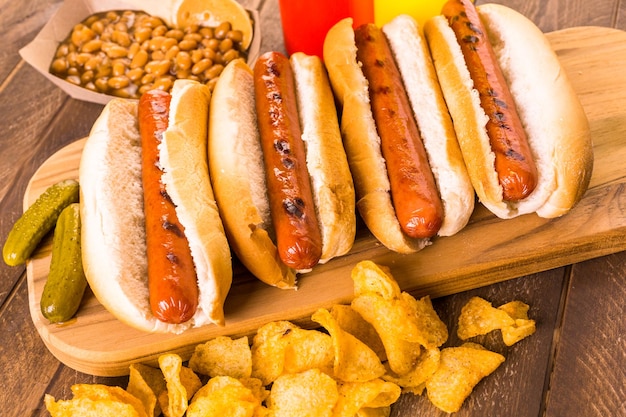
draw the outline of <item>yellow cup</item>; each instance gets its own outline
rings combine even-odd
[[[374,0],[374,9],[375,23],[379,27],[387,23],[399,14],[407,14],[415,18],[418,23],[421,31],[425,22],[430,18],[441,13],[442,6],[446,3],[446,0]]]

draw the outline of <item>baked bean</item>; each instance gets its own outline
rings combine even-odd
[[[144,69],[140,67],[139,68],[135,68],[130,70],[126,73],[126,76],[134,83],[136,83],[141,80],[144,75]]]
[[[209,27],[201,27],[198,32],[199,33],[201,34],[203,38],[213,38],[214,36],[214,32],[213,28]]]
[[[101,62],[100,58],[96,56],[93,56],[84,64],[83,69],[87,71],[93,71],[97,69]]]
[[[153,37],[158,37],[163,36],[167,33],[169,29],[163,24],[161,24],[153,29],[152,34]]]
[[[99,92],[106,93],[109,89],[108,82],[108,78],[106,77],[100,77],[102,78],[97,78],[94,82],[95,87],[96,87]]]
[[[191,51],[190,57],[191,55],[191,60],[194,64],[197,63],[204,58],[204,54],[202,50],[198,49]]]
[[[150,54],[150,60],[153,61],[160,61],[165,59],[165,54],[163,51],[159,50],[152,52],[152,54]]]
[[[191,51],[196,49],[198,45],[198,42],[192,39],[183,39],[179,44],[179,49],[187,51]]]
[[[169,72],[171,62],[167,60],[162,60],[160,61],[152,61],[146,64],[145,68],[145,72],[153,74],[158,77],[162,76]]]
[[[61,74],[65,74],[69,68],[69,64],[65,58],[61,57],[57,58],[52,62],[51,67],[51,71]]]
[[[112,65],[112,73],[113,77],[117,77],[122,76],[126,73],[127,69],[127,66],[125,62],[120,60],[116,60]]]
[[[159,89],[165,91],[170,91],[173,83],[172,79],[168,77],[162,77],[160,78],[159,78],[154,82],[153,87],[155,89]]]
[[[242,32],[239,30],[232,30],[227,33],[227,38],[232,40],[235,43],[241,43],[243,40],[243,32]]]
[[[191,72],[192,74],[197,75],[204,72],[214,64],[211,60],[204,58],[199,61],[192,67]]]
[[[163,20],[140,11],[127,10],[97,13],[76,24],[65,41],[60,43],[51,62],[49,70],[54,75],[93,91],[122,97],[137,98],[150,89],[156,88],[169,91],[176,79],[191,79],[209,85],[211,89],[227,63],[246,54],[240,47],[243,37],[242,31],[234,30],[229,22],[224,22],[215,27],[202,27],[194,23],[182,29],[167,27]]]
[[[152,29],[149,27],[143,27],[136,29],[134,33],[135,40],[141,44],[142,43],[149,40],[152,35]]]
[[[165,52],[165,54],[164,58],[169,60],[172,61],[173,61],[180,52],[180,47],[179,49],[178,45],[174,45]]]
[[[84,52],[89,53],[93,53],[101,49],[103,41],[99,39],[94,39],[87,42],[83,45],[82,46],[81,50]]]
[[[89,83],[93,80],[94,76],[94,72],[92,71],[85,71],[85,73],[84,71],[80,77],[81,83],[81,84],[85,84]]]
[[[214,37],[219,40],[221,40],[225,39],[228,33],[231,29],[231,25],[230,22],[222,22],[215,28],[214,33]]]
[[[185,51],[180,51],[177,55],[175,61],[175,63],[177,67],[183,70],[187,70],[191,68],[192,64],[192,62],[191,57],[189,53]]]
[[[227,51],[221,56],[226,64],[230,62],[235,59],[239,58],[240,55],[238,50],[234,49],[232,49]]]
[[[223,53],[233,49],[234,45],[232,40],[228,38],[226,38],[222,40],[219,45],[219,51]]]
[[[131,45],[131,41],[130,36],[127,31],[121,31],[117,30],[115,31],[114,31],[111,38],[113,42],[115,42],[119,45],[124,47],[128,47]]]
[[[144,67],[148,61],[148,53],[144,50],[139,50],[132,59],[130,64],[130,68],[133,69]]]
[[[128,49],[118,45],[113,44],[114,45],[107,46],[105,53],[111,58],[115,58],[126,57],[128,52]]]
[[[109,87],[115,90],[117,90],[122,89],[126,87],[130,84],[130,80],[125,76],[117,76],[109,78],[108,83]]]
[[[183,39],[185,34],[184,33],[182,30],[178,29],[172,29],[167,32],[166,32],[165,36],[169,38],[173,38],[179,41]]]
[[[215,64],[205,71],[205,74],[206,78],[211,79],[216,78],[220,75],[224,68],[224,66],[220,64]]]
[[[141,49],[141,47],[139,43],[137,42],[133,42],[130,46],[127,54],[128,58],[132,60]]]
[[[81,81],[79,76],[75,75],[69,75],[65,80],[73,84],[81,86]]]

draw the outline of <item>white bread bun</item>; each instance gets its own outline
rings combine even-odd
[[[270,285],[285,289],[295,288],[296,280],[294,271],[283,264],[279,257],[273,238],[269,203],[267,199],[264,168],[255,108],[254,85],[252,71],[243,60],[234,60],[226,66],[214,88],[209,119],[209,144],[208,149],[210,174],[217,202],[232,249],[247,269],[260,280]]]
[[[289,58],[294,75],[299,116],[306,153],[306,162],[311,182],[315,206],[322,237],[322,255],[319,263],[324,263],[333,258],[347,253],[352,247],[356,235],[355,195],[353,182],[341,136],[334,99],[326,71],[320,58],[302,53],[295,53]]]
[[[118,319],[132,327],[149,332],[180,333],[187,329],[212,323],[224,324],[223,303],[232,278],[230,254],[224,233],[211,200],[210,183],[206,166],[206,120],[210,96],[204,86],[182,84],[173,90],[170,118],[170,131],[163,135],[167,138],[162,164],[174,164],[167,168],[169,179],[168,192],[178,206],[177,213],[186,230],[193,256],[198,269],[200,294],[198,310],[193,318],[186,323],[174,325],[160,321],[151,315],[147,279],[147,265],[143,195],[141,180],[141,142],[137,117],[137,102],[120,99],[110,100],[94,124],[84,147],[79,170],[79,180],[81,185],[82,253],[86,277],[94,294],[101,304]],[[195,113],[187,117],[181,114],[191,102]],[[190,143],[186,146],[178,141],[183,138]],[[191,224],[201,218],[200,224]],[[180,164],[187,166],[184,171]]]
[[[427,44],[420,34],[417,22],[409,15],[399,15],[382,28],[391,48],[403,79],[406,91],[427,153],[431,168],[437,184],[444,209],[444,216],[442,226],[438,232],[438,236],[450,236],[455,234],[467,225],[474,208],[475,195],[447,108],[430,55]]]
[[[478,94],[474,87],[455,36],[444,15],[428,20],[424,28],[438,76],[453,122],[470,177],[480,202],[500,218],[508,218],[535,212],[540,216],[550,218],[564,215],[579,201],[588,187],[593,167],[593,153],[589,125],[583,108],[556,55],[541,30],[521,14],[507,7],[494,4],[485,4],[477,8],[514,99],[538,169],[538,184],[534,192],[519,202],[509,203],[502,200],[502,189],[498,182],[494,161],[485,127],[487,116],[480,106]]]

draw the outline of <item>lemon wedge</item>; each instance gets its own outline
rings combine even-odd
[[[243,33],[242,48],[247,49],[251,42],[253,34],[252,22],[248,13],[241,4],[234,0],[179,0],[172,10],[172,21],[173,25],[179,28],[183,28],[191,24],[197,24],[203,26],[217,27],[221,22],[230,22],[233,30],[239,30]]]

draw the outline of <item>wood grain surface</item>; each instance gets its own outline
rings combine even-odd
[[[74,320],[61,325],[49,324],[40,312],[39,303],[49,268],[49,245],[44,246],[28,264],[29,301],[32,318],[42,338],[52,353],[65,364],[82,372],[103,376],[117,376],[129,373],[129,364],[139,360],[156,363],[158,355],[174,350],[187,360],[196,345],[209,338],[222,335],[251,335],[263,324],[276,319],[296,321],[309,328],[314,325],[307,319],[320,307],[330,308],[333,304],[350,302],[353,291],[350,270],[360,260],[369,259],[391,267],[402,289],[417,295],[443,296],[612,253],[626,249],[625,169],[614,169],[616,161],[626,159],[626,136],[604,126],[607,119],[626,121],[626,81],[616,76],[626,65],[626,32],[604,28],[584,27],[549,33],[549,37],[560,57],[580,96],[592,127],[595,163],[590,187],[582,201],[569,214],[557,219],[542,219],[533,214],[506,220],[498,219],[481,206],[477,208],[467,227],[454,236],[436,239],[431,246],[413,255],[401,255],[384,249],[365,229],[359,232],[354,249],[346,256],[315,268],[311,273],[299,276],[299,291],[278,290],[255,280],[246,270],[239,269],[226,302],[226,327],[207,326],[177,335],[150,334],[134,330],[115,319],[89,293]],[[25,194],[24,208],[30,206],[39,194],[52,184],[66,178],[76,178],[83,140],[79,140],[56,153],[37,170]],[[121,346],[117,340],[128,340]]]

